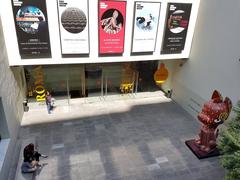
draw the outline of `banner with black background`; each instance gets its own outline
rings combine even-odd
[[[168,3],[167,12],[166,22],[165,27],[165,33],[163,38],[163,42],[161,52],[161,54],[180,54],[184,49],[186,38],[189,22],[191,11],[192,4],[184,3]]]
[[[31,58],[46,58],[51,57],[51,53],[49,37],[48,23],[46,7],[46,3],[45,0],[12,0],[13,11],[13,15],[15,22],[17,38],[18,39],[19,51],[22,59]]]

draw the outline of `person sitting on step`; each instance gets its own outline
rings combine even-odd
[[[31,173],[36,171],[38,167],[42,167],[41,166],[39,163],[39,158],[41,157],[46,158],[49,156],[41,154],[37,151],[35,151],[34,144],[31,143],[29,144],[24,148],[24,152],[23,153],[24,159],[22,165],[22,167],[21,168],[23,173]]]

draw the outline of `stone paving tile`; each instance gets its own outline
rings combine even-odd
[[[53,144],[52,146],[52,150],[64,148],[64,144]]]
[[[151,171],[158,171],[160,168],[159,164],[155,163],[156,164],[151,164],[147,166],[148,170]]]
[[[40,161],[47,164],[36,177],[37,180],[57,180],[61,179],[68,180],[149,180],[192,180],[210,179],[219,180],[223,179],[224,171],[220,166],[218,157],[202,160],[198,160],[185,145],[184,140],[197,136],[199,124],[175,103],[170,103],[154,104],[135,106],[127,112],[88,117],[69,121],[30,126],[21,128],[20,138],[26,138],[30,136],[36,137],[40,152],[49,155],[49,158]],[[108,112],[108,109],[98,108],[102,111]]]

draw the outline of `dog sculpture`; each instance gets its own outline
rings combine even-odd
[[[224,100],[219,92],[215,90],[212,95],[212,97],[210,101],[206,102],[203,106],[202,110],[198,115],[198,120],[201,121],[202,125],[201,130],[200,128],[199,138],[195,139],[195,143],[200,150],[207,153],[210,153],[216,149],[216,140],[218,136],[218,131],[220,131],[216,128],[225,121],[228,117],[232,108],[232,104],[230,99],[227,96]]]

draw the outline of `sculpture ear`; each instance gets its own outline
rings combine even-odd
[[[220,93],[216,90],[215,89],[212,95],[212,98],[210,99],[214,99],[217,100],[222,101],[223,98],[222,97]]]
[[[228,109],[228,112],[229,114],[232,108],[232,102],[231,101],[227,96],[224,101],[224,102],[226,105]]]

